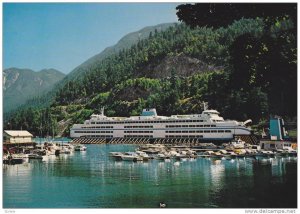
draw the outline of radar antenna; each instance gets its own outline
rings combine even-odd
[[[205,101],[202,102],[204,111],[208,109],[208,102],[203,102]]]
[[[101,116],[104,116],[104,107],[101,107]]]

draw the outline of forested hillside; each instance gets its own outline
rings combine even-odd
[[[70,124],[82,122],[93,113],[99,113],[101,107],[105,106],[107,116],[121,116],[138,115],[144,107],[155,107],[160,115],[165,115],[191,113],[199,113],[203,110],[200,104],[204,101],[208,102],[210,107],[217,109],[226,118],[244,120],[250,118],[256,123],[267,118],[272,114],[280,115],[286,117],[295,117],[297,108],[296,38],[293,32],[295,25],[289,17],[267,24],[265,18],[257,18],[235,20],[228,25],[214,27],[190,26],[183,24],[178,24],[160,32],[150,33],[148,39],[143,39],[129,48],[125,49],[100,61],[95,61],[88,72],[82,78],[70,81],[58,90],[51,105],[45,109],[22,109],[6,122],[5,126],[15,129],[27,129],[37,135],[52,134],[52,130],[56,133],[68,135]]]

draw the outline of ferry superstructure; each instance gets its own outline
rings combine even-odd
[[[104,115],[104,110],[103,108],[100,115],[92,114],[90,119],[85,121],[84,124],[74,124],[70,131],[70,138],[104,138],[108,139],[117,138],[150,138],[154,139],[161,138],[193,138],[208,141],[217,141],[232,140],[237,135],[251,135],[251,129],[247,126],[251,121],[240,122],[233,120],[225,120],[220,116],[218,111],[205,109],[201,114],[182,115],[162,116],[157,115],[156,109],[153,108],[149,109],[143,109],[141,116],[121,117],[108,117]]]

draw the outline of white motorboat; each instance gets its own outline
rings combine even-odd
[[[136,154],[141,157],[142,157],[144,161],[146,161],[150,159],[150,156],[146,153],[142,151],[136,151]]]
[[[74,146],[74,151],[86,151],[87,147],[83,145],[79,144],[78,144]]]
[[[129,161],[135,161],[133,162],[138,161],[143,161],[143,158],[139,156],[134,152],[125,152],[121,157],[122,160]]]

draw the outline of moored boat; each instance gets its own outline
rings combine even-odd
[[[78,144],[74,146],[74,151],[86,151],[87,147],[83,145],[79,144]]]
[[[161,139],[192,138],[202,141],[223,141],[232,140],[237,135],[251,135],[251,130],[248,124],[252,122],[250,120],[243,122],[232,120],[225,120],[221,117],[219,112],[215,110],[207,108],[207,104],[203,103],[204,110],[199,114],[176,115],[166,116],[158,116],[156,110],[157,109],[143,109],[141,116],[133,116],[124,118],[118,117],[108,117],[104,115],[104,109],[102,109],[101,114],[92,114],[90,119],[85,121],[83,124],[74,124],[70,131],[70,138],[93,138],[110,139],[115,138],[140,139],[159,139],[159,143]],[[152,149],[156,150],[157,149],[148,147],[140,150],[144,150]]]
[[[133,162],[139,161],[143,161],[143,158],[139,156],[134,152],[125,152],[121,157],[122,160],[127,161],[135,161]]]
[[[150,157],[147,153],[140,151],[136,151],[136,154],[141,157],[142,157],[143,161],[147,161],[151,158]]]

